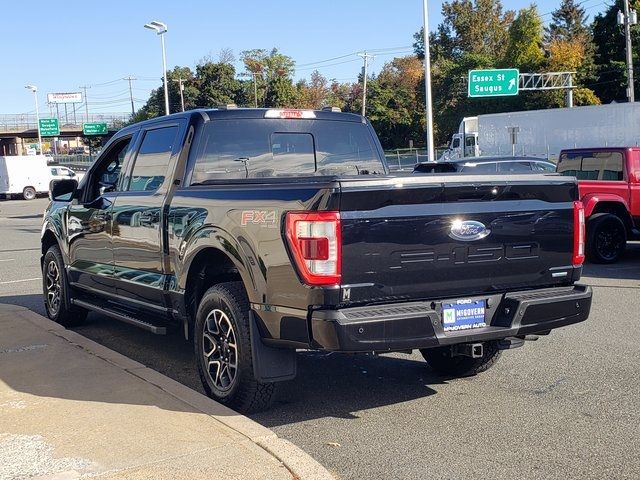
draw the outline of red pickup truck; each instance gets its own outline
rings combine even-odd
[[[584,206],[587,234],[586,255],[589,260],[596,263],[612,263],[617,262],[624,251],[627,240],[640,239],[640,151],[640,147],[629,147],[611,148],[590,148],[570,149],[561,151],[557,168],[557,172],[565,175],[577,177],[580,198]]]

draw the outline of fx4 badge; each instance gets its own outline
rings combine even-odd
[[[475,241],[486,237],[492,232],[482,223],[477,221],[469,220],[464,221],[460,220],[453,221],[449,235],[452,239],[463,241]]]
[[[266,210],[246,210],[241,212],[241,225],[246,226],[250,224],[276,228],[277,225],[276,220],[276,212],[273,210],[264,211]]]

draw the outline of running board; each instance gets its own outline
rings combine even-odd
[[[158,326],[133,317],[123,313],[113,311],[113,310],[106,308],[81,300],[75,299],[71,299],[71,303],[78,306],[94,312],[100,313],[115,319],[129,324],[159,335],[165,335],[167,329],[163,326]]]

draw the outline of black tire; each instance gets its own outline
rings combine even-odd
[[[474,358],[463,356],[451,356],[451,347],[439,347],[428,349],[419,350],[433,371],[442,376],[451,377],[462,377],[471,376],[486,371],[496,363],[501,354],[496,342],[483,342],[483,356],[480,358]]]
[[[249,303],[242,282],[228,282],[215,285],[207,290],[200,301],[196,315],[194,333],[194,347],[200,379],[207,394],[215,400],[243,413],[250,413],[267,409],[271,404],[275,394],[275,384],[258,382],[254,376],[249,327]]]
[[[69,294],[70,289],[68,283],[63,259],[58,246],[55,245],[49,248],[45,255],[43,263],[43,290],[45,309],[48,317],[52,320],[66,327],[76,326],[82,324],[86,319],[88,312],[84,309],[71,305]]]
[[[34,187],[27,186],[29,187],[25,187],[23,191],[22,196],[24,200],[32,200],[36,198],[37,194],[37,193]]]
[[[626,230],[623,222],[618,216],[606,213],[600,213],[590,217],[587,224],[586,253],[588,260],[594,263],[609,264],[619,261],[626,247]]]

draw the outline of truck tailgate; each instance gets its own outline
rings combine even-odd
[[[440,175],[424,176],[414,175],[410,177],[357,178],[340,180],[340,207],[342,226],[343,260],[342,268],[343,304],[357,304],[443,298],[570,283],[577,276],[572,265],[573,245],[573,202],[578,198],[575,179],[553,175],[492,176]]]

